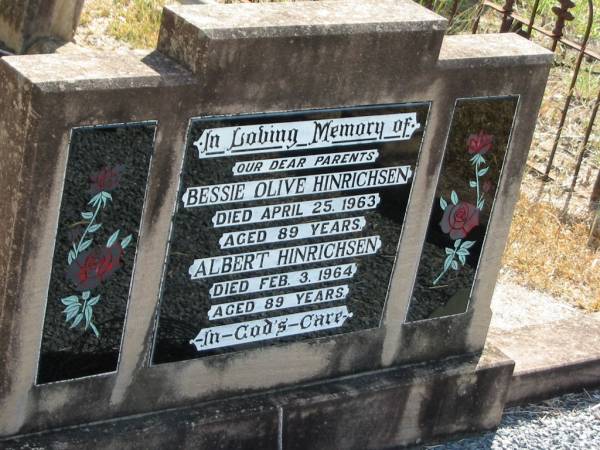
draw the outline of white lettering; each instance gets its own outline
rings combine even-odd
[[[293,225],[235,232],[226,233],[220,238],[219,242],[221,249],[289,241],[350,233],[361,231],[366,225],[366,217],[353,217],[341,219],[308,223]]]
[[[309,285],[318,283],[338,281],[353,278],[357,271],[357,265],[353,263],[285,273],[269,275],[216,283],[212,285],[209,291],[211,298],[221,298],[236,295],[268,291],[278,289]]]
[[[226,303],[211,306],[208,315],[209,320],[217,320],[245,315],[286,309],[329,302],[345,300],[349,292],[349,285],[342,285],[331,287],[304,291],[254,299]]]
[[[194,144],[197,149],[199,158],[210,158],[240,154],[253,154],[277,151],[298,151],[342,145],[349,145],[407,140],[411,138],[414,132],[420,128],[416,112],[329,119],[226,127],[207,129],[203,131],[200,137]]]
[[[379,193],[373,193],[354,196],[341,197],[283,204],[279,204],[248,208],[218,211],[212,218],[214,227],[238,226],[246,224],[259,223],[324,215],[376,209],[381,201]]]
[[[327,167],[331,167],[352,165],[374,163],[378,158],[380,153],[376,150],[365,150],[361,151],[321,154],[298,157],[281,158],[256,161],[249,161],[237,162],[233,168],[234,176],[245,175],[272,173],[293,170],[306,170]]]
[[[282,198],[294,196],[374,188],[406,184],[413,175],[410,165],[393,167],[354,171],[322,174],[299,177],[281,178],[256,181],[187,188],[182,199],[185,208],[231,203],[235,202]]]
[[[376,254],[382,245],[380,236],[372,236],[291,247],[255,252],[196,259],[189,269],[190,279],[200,279],[230,274],[242,273],[289,266],[354,257]]]
[[[194,339],[189,342],[199,351],[238,345],[272,339],[331,329],[339,328],[343,326],[347,320],[353,317],[346,306],[340,306],[269,318],[202,329]]]

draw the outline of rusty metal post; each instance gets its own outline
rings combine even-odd
[[[599,207],[600,207],[600,171],[599,169],[594,185],[590,199],[590,203],[589,206],[591,210],[595,209]]]
[[[527,28],[523,36],[529,39],[531,36],[533,28],[539,5],[540,0],[535,0],[532,10]]]
[[[597,248],[600,243],[600,171],[599,169],[592,193],[590,203],[590,208],[594,215],[593,221],[591,226],[589,238],[588,245],[593,248]]]
[[[563,31],[565,26],[565,22],[574,20],[574,16],[568,11],[577,5],[570,0],[559,0],[560,6],[553,6],[552,11],[557,17],[554,29],[553,30],[553,42],[552,49],[553,53],[556,50],[558,42],[559,42],[563,35]]]
[[[431,10],[433,10],[434,4],[434,0],[424,0],[422,4],[425,7]]]
[[[505,33],[510,31],[511,26],[513,22],[512,16],[515,0],[506,0],[502,8],[503,10],[503,16],[501,25],[500,29],[500,33]]]
[[[452,24],[457,12],[460,2],[460,0],[453,0],[453,2],[450,13],[448,25],[450,27]]]
[[[571,183],[570,190],[574,191],[581,166],[586,153],[587,147],[595,121],[598,111],[600,104],[600,89],[599,91],[592,112],[584,137],[583,143],[580,151],[578,155],[576,164]],[[600,186],[597,188],[600,189]]]
[[[551,170],[562,132],[570,105],[573,98],[574,90],[581,67],[582,62],[585,56],[585,52],[591,32],[593,21],[593,5],[592,0],[588,0],[588,21],[586,30],[577,59],[566,100],[562,110],[557,132],[553,144],[544,174],[544,180],[549,180],[549,174]],[[558,16],[557,21],[557,25],[554,30],[554,34],[556,37],[556,30],[560,28],[560,35],[557,39],[561,38],[565,20],[573,20],[573,16],[565,9],[556,7],[552,9]],[[571,8],[575,5],[569,0],[560,0],[561,4],[567,8]],[[555,51],[558,40],[555,41],[551,50]],[[559,22],[562,24],[559,28]],[[558,10],[561,12],[559,16]]]
[[[472,27],[472,34],[476,34],[478,30],[479,22],[485,6],[485,0],[482,0],[479,6],[475,15]]]
[[[595,249],[600,245],[600,206],[597,206],[591,228],[588,242],[588,246]]]

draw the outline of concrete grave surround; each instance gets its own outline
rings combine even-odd
[[[0,59],[0,82],[7,94],[0,97],[0,215],[3,219],[0,240],[0,412],[0,436],[9,436],[259,393],[267,390],[293,387],[301,397],[304,384],[386,370],[412,370],[410,364],[428,363],[430,373],[444,373],[445,358],[476,358],[462,367],[465,380],[475,381],[475,367],[495,371],[497,378],[474,384],[475,397],[487,391],[486,383],[500,383],[512,369],[511,362],[494,350],[495,359],[475,357],[483,350],[491,315],[490,303],[552,55],[538,46],[513,34],[444,37],[446,20],[407,0],[324,1],[295,3],[177,6],[165,8],[157,51],[115,56],[100,53],[17,56]],[[413,102],[432,102],[382,327],[355,333],[156,366],[149,365],[161,277],[189,119],[194,117]],[[119,366],[116,373],[36,386],[35,377],[71,127],[146,121],[158,122]],[[516,118],[481,261],[467,313],[404,325],[452,114],[457,98],[519,95]],[[438,434],[497,425],[507,389],[497,388],[490,412],[471,407],[455,428],[440,426]],[[310,416],[319,422],[319,398],[286,411],[284,433],[297,433],[298,417]],[[436,383],[416,384],[402,392],[435,402],[447,393],[435,391]],[[360,448],[377,448],[387,441],[400,444],[417,441],[419,433],[407,439],[392,429]],[[471,382],[448,383],[448,397],[459,398]],[[437,423],[457,420],[452,414],[441,413]],[[319,389],[342,389],[332,381]],[[272,433],[273,425],[264,424],[265,433]],[[360,381],[346,389],[360,390]],[[326,441],[314,448],[328,448]]]

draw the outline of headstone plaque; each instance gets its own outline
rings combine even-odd
[[[200,357],[256,346],[301,340],[378,327],[381,320],[430,104],[421,103],[240,116],[199,118],[191,121],[165,270],[153,358],[154,364]]]
[[[469,99],[459,99],[456,103],[433,207],[407,318],[408,322],[463,313],[468,307],[484,241],[488,238],[487,229],[494,204],[507,151],[519,96],[502,97]]]
[[[0,412],[0,447],[46,447],[57,441],[69,448],[179,448],[193,444],[203,448],[389,448],[428,442],[445,433],[491,428],[498,423],[510,384],[514,363],[486,343],[491,297],[552,55],[516,34],[445,36],[447,20],[408,0],[355,0],[312,1],[165,6],[157,51],[100,54],[86,52],[0,57],[0,154]]]
[[[64,380],[115,371],[117,367],[136,252],[136,248],[156,125],[152,122],[132,124],[77,128],[72,130],[67,169],[65,178],[47,302],[37,379],[38,384]]]

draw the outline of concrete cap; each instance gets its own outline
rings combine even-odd
[[[447,22],[444,18],[409,0],[326,0],[314,2],[305,1],[290,3],[254,3],[168,6],[164,9],[158,47],[159,51],[181,63],[203,78],[220,70],[236,71],[244,67],[256,67],[259,60],[263,75],[268,75],[277,67],[296,64],[305,71],[316,70],[325,63],[357,65],[375,64],[375,68],[391,59],[402,60],[414,68],[425,69],[434,65],[437,59]]]
[[[0,71],[7,70],[13,70],[26,81],[34,85],[43,91],[86,90],[119,89],[153,87],[161,85],[167,86],[194,81],[188,71],[157,52],[134,51],[121,53],[117,55],[111,52],[83,51],[84,52],[43,55],[26,55],[5,57],[0,60]]]
[[[205,38],[210,39],[289,37],[305,35],[319,35],[368,32],[380,32],[445,30],[447,22],[444,18],[409,0],[326,0],[315,2],[306,1],[289,3],[253,3],[198,5],[173,5],[165,7],[165,14],[173,14],[202,32]]]
[[[444,38],[439,59],[439,63],[442,68],[463,67],[470,62],[479,66],[517,66],[541,64],[548,65],[553,61],[554,54],[545,48],[514,33],[503,33],[501,34],[477,34],[448,36]]]

